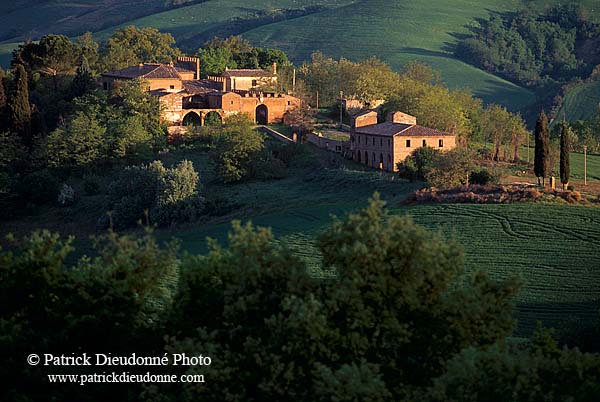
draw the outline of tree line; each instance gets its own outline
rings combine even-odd
[[[206,255],[179,255],[176,243],[159,246],[150,233],[136,238],[111,233],[97,239],[97,258],[82,258],[72,267],[66,261],[73,250],[72,239],[65,240],[44,231],[16,241],[14,251],[0,251],[0,305],[4,360],[0,371],[7,385],[0,390],[3,400],[33,401],[52,396],[62,400],[93,401],[110,397],[125,401],[214,401],[331,401],[389,401],[507,401],[556,400],[593,401],[600,388],[600,355],[557,344],[549,330],[539,328],[526,343],[512,344],[508,339],[515,327],[513,298],[520,285],[516,277],[495,283],[483,273],[464,274],[464,253],[460,245],[415,225],[409,218],[390,215],[376,194],[367,208],[334,221],[317,239],[323,268],[336,273],[327,280],[309,275],[307,264],[274,238],[270,230],[234,222],[226,248],[211,240]],[[131,384],[126,387],[107,384],[67,385],[48,384],[48,367],[26,365],[25,356],[47,350],[63,353],[109,353],[120,355],[160,356],[173,353],[211,356],[210,367],[161,367],[162,374],[205,374],[205,384]],[[55,368],[56,373],[71,373],[73,368]],[[89,369],[77,366],[77,374],[85,374]]]
[[[492,15],[489,19],[480,21],[479,27],[473,29],[473,34],[459,42],[455,51],[457,57],[486,70],[528,87],[549,87],[553,84],[567,82],[575,78],[585,78],[589,76],[596,64],[600,63],[600,53],[594,43],[600,35],[600,26],[590,20],[588,11],[582,6],[577,4],[562,4],[547,8],[544,12],[538,13],[528,9],[512,13],[505,13],[498,15]]]

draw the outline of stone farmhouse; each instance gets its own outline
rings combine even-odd
[[[258,124],[266,124],[282,121],[286,112],[300,106],[300,100],[292,96],[265,89],[277,84],[277,65],[273,64],[273,73],[260,69],[228,69],[220,76],[200,80],[200,59],[193,57],[179,57],[176,63],[167,64],[147,63],[101,74],[101,84],[105,90],[109,90],[122,81],[141,79],[146,83],[148,92],[160,98],[162,106],[162,117],[170,126],[169,131],[173,133],[184,126],[192,125],[203,126],[208,117],[221,120],[233,114],[245,113]]]
[[[397,163],[403,160],[417,148],[427,146],[446,151],[456,147],[456,135],[417,125],[416,117],[400,112],[390,113],[386,122],[378,124],[378,113],[374,111],[369,111],[358,115],[353,118],[351,129],[350,147],[353,160],[380,169],[388,171],[397,171]]]

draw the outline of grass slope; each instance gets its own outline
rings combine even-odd
[[[71,36],[77,36],[88,31],[96,31],[164,9],[164,0],[105,0],[101,1],[91,0],[22,0],[15,2],[3,2],[0,6],[0,41],[13,42],[30,39],[38,39],[42,36],[49,33],[65,34]]]
[[[379,0],[357,1],[315,1],[303,2],[301,6],[324,5],[330,9],[301,17],[263,25],[249,30],[227,31],[236,18],[250,18],[258,11],[273,8],[298,8],[297,1],[256,1],[250,6],[240,0],[232,0],[226,2],[212,1],[145,17],[131,22],[139,26],[153,26],[172,33],[179,43],[192,49],[199,47],[206,38],[218,33],[241,33],[257,45],[281,48],[287,52],[293,60],[298,62],[308,59],[311,53],[318,50],[335,57],[344,57],[356,60],[376,55],[397,68],[409,60],[420,60],[442,71],[444,80],[452,87],[470,88],[487,102],[501,103],[513,110],[521,109],[535,100],[532,92],[462,62],[452,57],[452,47],[456,40],[454,35],[467,32],[465,25],[472,24],[475,17],[485,17],[491,9],[501,11],[511,10],[521,6],[521,0],[502,1],[498,0],[475,1],[465,0],[437,3],[435,7],[425,1],[393,1]],[[111,33],[112,29],[99,33],[101,39]]]
[[[262,45],[272,45],[282,48],[298,59],[307,59],[312,51],[319,50],[335,57],[358,59],[376,55],[397,68],[409,60],[420,60],[443,72],[441,77],[452,87],[471,88],[475,94],[488,102],[501,103],[513,110],[518,110],[535,101],[532,92],[455,59],[452,53],[457,36],[468,32],[467,26],[473,23],[474,19],[487,16],[490,9],[501,11],[513,10],[521,6],[521,2],[516,0],[506,1],[487,0],[483,1],[464,0],[437,2],[433,8],[430,3],[419,1],[412,2],[406,1],[365,0],[349,6],[302,18],[261,27],[246,33],[246,37]]]
[[[410,214],[417,223],[434,230],[441,230],[446,236],[456,238],[464,247],[466,254],[466,274],[480,270],[486,272],[494,279],[501,280],[516,275],[523,279],[523,288],[517,298],[518,335],[528,335],[534,328],[537,320],[541,320],[545,325],[560,328],[570,326],[576,321],[597,319],[600,305],[600,268],[598,264],[598,249],[600,245],[600,208],[529,204],[504,205],[440,205],[392,208],[394,214]],[[315,202],[310,195],[303,195],[307,206],[254,216],[252,220],[256,225],[272,227],[275,234],[308,263],[314,273],[322,275],[320,256],[315,244],[315,237],[327,226],[329,214],[340,216],[366,205],[364,192],[355,200],[342,200],[332,203]],[[193,253],[206,253],[206,237],[210,236],[225,244],[230,224],[223,223],[188,230],[176,233],[158,233],[159,238],[166,240],[173,235],[181,241],[183,249]]]
[[[567,120],[573,122],[579,120],[584,120],[592,116],[597,113],[600,106],[600,81],[578,84],[568,91],[565,97],[562,105],[557,115],[561,120],[565,116]]]

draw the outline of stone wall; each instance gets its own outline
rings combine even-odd
[[[443,151],[447,151],[456,147],[456,136],[444,136],[436,137],[426,136],[428,137],[420,136],[403,136],[399,135],[395,137],[393,146],[394,150],[394,157],[395,163],[402,161],[416,149],[425,145]],[[407,141],[411,142],[409,147]]]

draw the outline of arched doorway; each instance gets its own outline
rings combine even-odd
[[[359,151],[357,151],[357,162],[359,162],[360,164],[361,160],[361,152]]]
[[[368,165],[369,161],[368,153],[366,150],[364,153],[364,163]]]
[[[268,124],[268,109],[266,105],[262,104],[256,107],[256,123],[264,125]]]
[[[200,126],[202,125],[200,116],[195,112],[191,112],[187,113],[184,117],[182,123],[185,126]]]
[[[204,125],[207,126],[217,126],[222,125],[223,121],[221,115],[216,112],[212,111],[208,113],[207,113],[205,117],[204,118]]]

